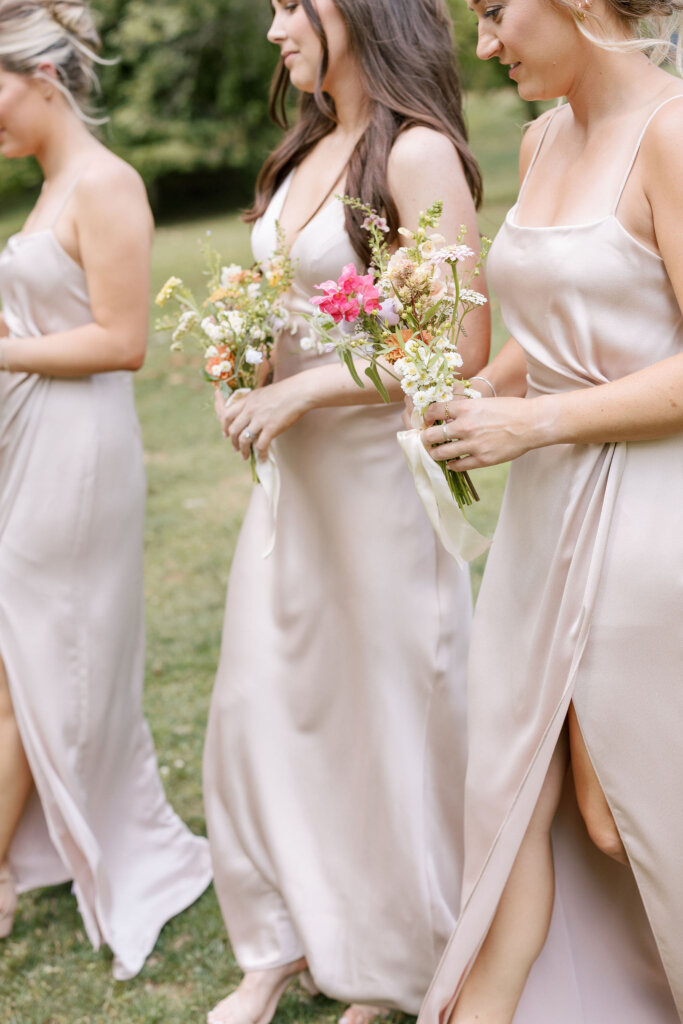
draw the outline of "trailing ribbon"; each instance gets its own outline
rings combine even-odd
[[[263,461],[256,457],[254,461],[256,474],[266,496],[270,517],[270,535],[266,547],[262,553],[262,558],[266,558],[273,552],[276,536],[277,514],[280,490],[280,479],[279,468],[270,447],[267,456]]]
[[[261,461],[252,450],[253,467],[259,482],[262,487],[266,498],[270,520],[270,530],[269,537],[261,558],[266,558],[273,552],[276,536],[277,513],[280,491],[280,477],[279,470],[273,452],[269,447],[267,457]],[[251,389],[247,388],[240,388],[231,393],[226,400],[226,407],[239,397],[240,398],[250,393]]]
[[[491,541],[478,532],[467,520],[452,495],[441,467],[430,456],[422,443],[420,429],[415,428],[397,433],[397,438],[413,475],[417,492],[433,527],[444,547],[461,567],[487,549]]]

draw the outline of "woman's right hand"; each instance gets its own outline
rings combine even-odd
[[[216,388],[215,408],[224,436],[230,440],[235,450],[240,452],[245,460],[249,458],[252,447],[259,460],[267,459],[269,445],[274,439],[304,415],[316,403],[307,385],[309,378],[305,372],[253,390],[243,396],[239,396],[226,401]]]
[[[447,403],[434,403],[425,412],[425,429],[422,434],[423,443],[434,459],[447,464],[448,468],[458,471],[467,471],[511,461],[533,448],[544,446],[551,442],[546,436],[545,421],[550,410],[549,399],[552,395],[534,399],[504,397],[487,399],[455,398]]]

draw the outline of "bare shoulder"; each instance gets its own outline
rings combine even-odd
[[[123,160],[103,147],[98,147],[79,180],[75,194],[80,209],[88,216],[98,215],[98,219],[114,220],[121,217],[126,221],[136,220],[138,229],[145,223],[152,224],[151,213],[144,183],[136,170]]]
[[[666,98],[651,118],[643,137],[641,149],[643,158],[650,168],[659,170],[665,175],[672,174],[680,177],[683,172],[681,161],[683,157],[683,92],[677,92]]]
[[[419,203],[420,208],[426,208],[435,198],[450,199],[461,205],[470,202],[470,193],[460,157],[452,141],[439,131],[425,126],[414,126],[401,133],[395,141],[389,157],[387,169],[387,184],[400,209],[403,201]]]
[[[415,125],[401,132],[394,142],[389,156],[388,167],[388,175],[410,175],[419,170],[423,173],[430,162],[435,161],[450,170],[460,162],[455,146],[448,137],[435,129],[420,125]]]

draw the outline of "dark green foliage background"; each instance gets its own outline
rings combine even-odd
[[[102,131],[103,141],[137,168],[146,180],[156,212],[162,216],[185,206],[196,207],[204,195],[210,196],[211,207],[234,208],[248,201],[257,169],[280,133],[268,120],[268,87],[278,54],[265,38],[271,15],[267,0],[92,0],[104,44],[102,56],[119,59],[116,64],[101,68],[102,108],[111,118]],[[500,87],[507,77],[497,62],[484,63],[476,59],[476,21],[462,0],[451,0],[457,46],[465,87],[479,90]],[[9,196],[38,186],[41,176],[33,160],[0,161],[0,193]]]

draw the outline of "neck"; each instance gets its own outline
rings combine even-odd
[[[663,90],[668,83],[669,76],[654,65],[644,53],[635,51],[625,52],[603,50],[590,43],[587,59],[572,86],[567,91],[566,97],[573,110],[575,122],[589,132],[611,117],[649,105],[659,88]]]
[[[46,131],[34,155],[40,166],[46,181],[56,178],[70,166],[81,162],[85,153],[97,144],[85,125],[64,101],[63,107],[55,109],[55,116],[51,117]]]
[[[368,98],[363,86],[359,75],[353,65],[353,72],[345,74],[340,80],[329,84],[325,82],[325,89],[334,100],[338,121],[337,131],[340,135],[357,138],[363,132],[368,120]]]

